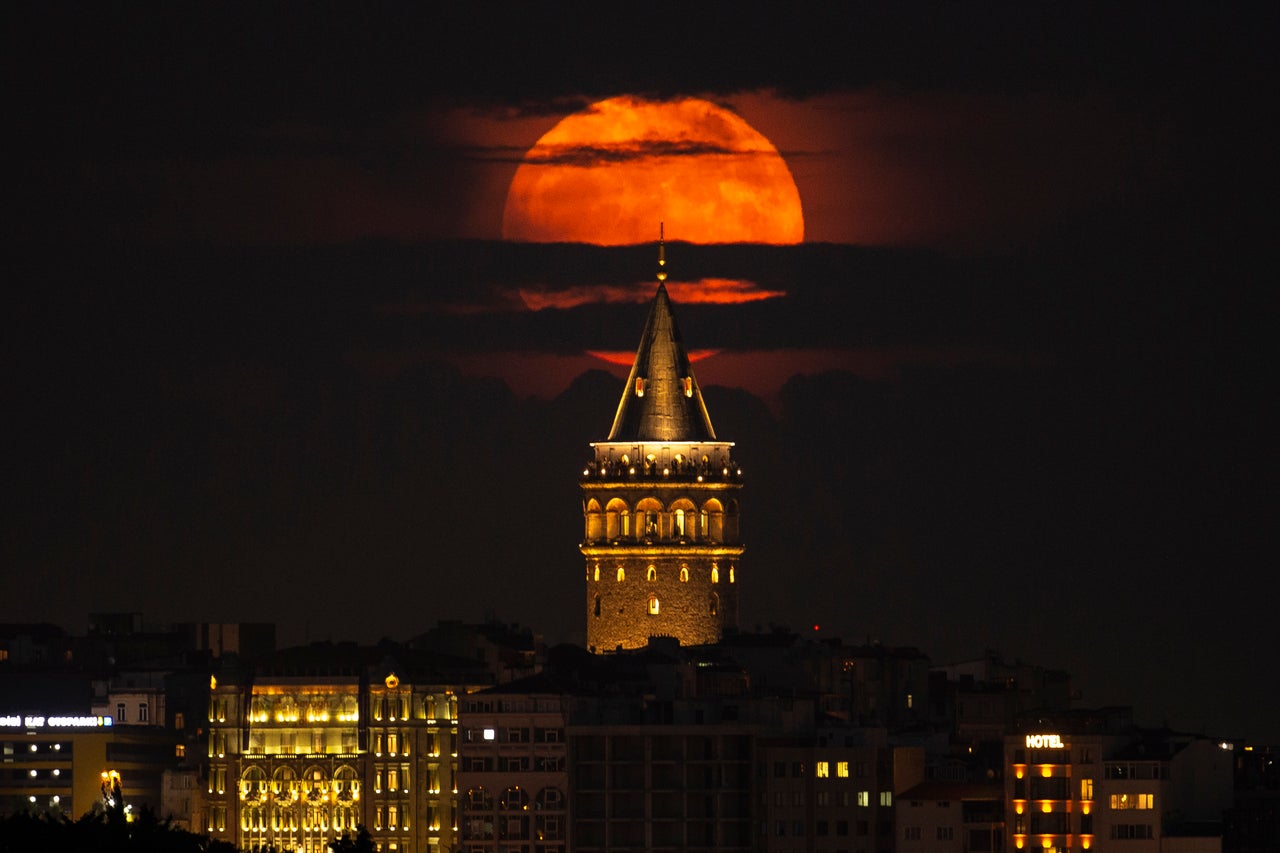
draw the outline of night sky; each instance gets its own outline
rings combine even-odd
[[[719,437],[735,441],[746,478],[741,622],[921,648],[942,664],[989,650],[1072,672],[1086,705],[1135,704],[1139,721],[1280,742],[1280,679],[1275,678],[1277,583],[1269,540],[1276,465],[1265,300],[1274,243],[1267,113],[1274,107],[1273,11],[1139,9],[1099,16],[1073,4],[892,4],[800,11],[788,4],[654,4],[603,17],[595,4],[321,11],[311,6],[5,7],[7,303],[3,366],[6,506],[0,549],[0,621],[52,621],[79,633],[90,610],[141,610],[150,621],[275,620],[283,640],[409,638],[444,617],[532,624],[553,641],[584,638],[578,472],[611,424],[626,370],[615,354],[635,350],[654,285],[656,241],[628,246],[503,241],[503,202],[525,153],[563,118],[607,97],[704,98],[737,113],[782,153],[804,206],[803,244],[699,244],[667,231],[671,288],[686,345],[709,354],[694,366]]]

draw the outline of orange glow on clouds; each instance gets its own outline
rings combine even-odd
[[[534,311],[550,308],[569,309],[586,304],[607,303],[628,303],[643,304],[653,300],[654,288],[652,281],[630,285],[608,285],[580,286],[554,291],[519,290],[519,295],[526,307]],[[709,278],[691,282],[667,282],[666,287],[673,300],[680,304],[738,304],[782,297],[786,295],[786,291],[763,289],[750,280]]]
[[[612,364],[624,366],[629,368],[633,363],[636,357],[635,350],[624,351],[586,350],[586,354]],[[689,350],[687,354],[691,362],[696,362],[718,354],[721,351],[714,349],[704,349],[700,350]]]
[[[580,242],[607,245],[637,244],[654,240],[659,222],[666,221],[668,234],[682,241],[698,243],[744,242],[790,244],[803,241],[804,223],[799,194],[788,166],[771,142],[735,113],[697,97],[659,103],[625,95],[605,100],[560,121],[529,150],[510,184],[503,216],[503,239],[536,242]]]

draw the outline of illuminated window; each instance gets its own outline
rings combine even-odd
[[[816,763],[816,769],[815,774],[817,778],[829,778],[829,763],[826,761],[820,761]]]
[[[889,791],[881,791],[879,797],[879,804],[882,806],[892,806],[892,793]]]
[[[643,378],[637,376],[635,387],[635,393],[637,397],[643,397],[645,390],[645,382]]]
[[[676,535],[682,537],[686,535],[685,518],[685,509],[676,509],[674,512],[674,522]]]
[[[625,572],[623,567],[619,566],[616,573],[616,578],[617,582],[623,582],[625,579]]]
[[[175,747],[175,757],[180,758],[185,758],[185,744],[177,744]]]
[[[593,581],[599,582],[600,578],[600,569],[598,565],[594,569]]]
[[[649,615],[657,615],[659,612],[659,599],[655,596],[651,595],[649,598],[648,609]]]
[[[1093,780],[1090,778],[1081,779],[1081,791],[1080,798],[1083,800],[1094,800],[1093,784]]]
[[[679,579],[682,583],[688,582],[689,576],[688,566],[682,566],[680,570]]]
[[[837,762],[837,776],[840,778],[849,778],[849,763],[846,761]]]
[[[719,583],[719,571],[717,566],[714,563],[711,567],[711,582],[715,584]]]
[[[736,582],[735,567],[731,565],[729,569],[729,583],[732,584]]]
[[[652,582],[657,580],[656,566],[650,565],[647,570],[647,580]]]
[[[1114,810],[1151,810],[1154,806],[1154,795],[1149,793],[1126,794],[1110,794],[1110,807]]]
[[[857,805],[861,807],[869,807],[869,791],[857,791]]]

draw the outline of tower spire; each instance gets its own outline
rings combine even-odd
[[[665,269],[666,262],[665,257],[664,223],[660,221],[659,259],[658,262],[659,270],[657,274],[657,280],[662,287],[667,277]]]
[[[627,383],[624,388],[608,441],[714,441],[716,437],[672,311],[671,302],[664,283],[667,278],[663,224],[660,225],[658,286]]]

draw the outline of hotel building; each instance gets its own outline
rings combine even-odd
[[[1170,849],[1198,823],[1218,821],[1232,802],[1232,752],[1212,740],[1162,731],[1146,731],[1134,728],[1127,708],[1056,715],[1023,725],[1023,731],[1005,737],[1006,774],[1005,783],[1007,850],[1061,851],[1122,848],[1133,853],[1152,853]]]

